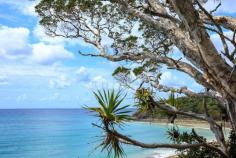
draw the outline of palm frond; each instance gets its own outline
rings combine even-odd
[[[106,150],[108,154],[108,157],[111,157],[112,154],[114,154],[114,158],[124,158],[125,156],[124,150],[123,149],[122,144],[117,137],[109,133],[109,135],[108,133],[105,139],[100,145],[101,147],[102,145],[102,151]]]
[[[124,96],[121,90],[117,91],[113,90],[107,90],[107,91],[103,89],[102,91],[98,90],[96,91],[98,92],[93,92],[94,95],[99,105],[98,107],[86,107],[87,110],[97,113],[98,116],[103,124],[103,127],[99,126],[98,127],[104,130],[105,130],[106,134],[104,141],[98,146],[102,146],[102,151],[105,150],[107,151],[109,157],[113,154],[115,158],[123,158],[124,156],[124,151],[122,147],[122,144],[117,137],[106,131],[107,128],[114,130],[116,124],[119,127],[124,124],[124,121],[130,120],[130,116],[129,115],[131,111],[127,110],[128,107],[129,109],[129,105],[127,105],[121,106],[122,102],[125,100],[126,94]]]

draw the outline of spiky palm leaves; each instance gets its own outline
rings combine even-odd
[[[175,114],[171,114],[165,111],[166,110],[161,110],[161,109],[155,106],[155,104],[153,104],[153,99],[154,93],[148,89],[142,88],[141,88],[137,90],[135,94],[135,98],[137,99],[137,103],[136,105],[138,108],[139,113],[146,113],[146,116],[148,113],[148,117],[155,117],[159,114],[162,116],[167,116],[171,123],[174,123],[176,116]],[[160,97],[159,103],[166,103],[177,108],[177,104],[175,96],[175,92],[173,91],[171,91],[171,93],[168,99],[161,99]]]
[[[148,111],[152,113],[153,113],[154,109],[150,101],[150,96],[152,96],[152,92],[150,90],[143,88],[141,88],[137,90],[135,94],[135,98],[137,99],[137,103],[136,106],[138,107],[139,111],[144,112]]]
[[[108,153],[109,158],[113,152],[115,158],[124,157],[124,153],[121,142],[120,141],[111,131],[115,131],[115,125],[120,125],[124,123],[124,121],[128,120],[129,118],[128,112],[131,112],[126,109],[130,106],[129,105],[121,106],[121,105],[124,100],[126,96],[127,95],[123,95],[122,91],[120,90],[116,92],[115,90],[110,90],[104,91],[106,90],[100,91],[98,90],[97,92],[93,92],[96,99],[99,104],[99,107],[87,107],[86,109],[91,110],[89,111],[95,112],[100,119],[103,125],[101,129],[105,130],[106,134],[104,141],[99,145],[102,146],[102,151],[106,149]]]

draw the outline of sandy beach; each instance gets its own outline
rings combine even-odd
[[[175,122],[176,125],[184,127],[189,127],[201,129],[206,129],[210,130],[209,124],[207,122],[194,119],[177,119]],[[178,158],[178,155],[177,157],[174,148],[173,150],[169,149],[168,151],[159,151],[157,150],[156,154],[155,152],[152,158]],[[144,119],[140,120],[134,120],[140,122],[145,122],[161,124],[168,124],[168,120],[166,119]],[[225,131],[229,132],[231,128],[229,123],[225,123]],[[214,139],[212,139],[208,141],[214,141]]]
[[[205,129],[210,129],[209,124],[205,121],[198,120],[194,119],[176,119],[175,122],[176,125],[180,126],[189,127]],[[135,121],[142,122],[146,122],[162,124],[168,124],[168,119],[132,119]],[[229,122],[226,122],[225,125],[225,127],[228,131],[231,128]],[[220,121],[219,123],[221,123]]]

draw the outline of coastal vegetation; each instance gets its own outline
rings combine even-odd
[[[169,98],[165,99],[160,99],[160,101],[166,102],[171,105],[186,112],[188,111],[196,113],[204,113],[204,108],[203,101],[204,103],[204,98],[195,96],[186,96],[176,97],[178,96],[174,92],[170,92]],[[151,108],[145,106],[145,103],[141,102],[140,104],[140,102],[136,104],[137,110],[135,114],[133,115],[138,119],[145,119],[152,118],[163,119],[168,118],[168,114],[166,111],[156,107],[150,111]],[[206,103],[208,106],[208,110],[210,115],[215,119],[219,121],[228,121],[227,112],[223,109],[221,107],[217,101],[211,98],[206,98]],[[179,118],[187,118],[184,116],[179,116]],[[139,95],[141,94],[136,94],[136,99]],[[141,96],[146,96],[144,95],[143,95]],[[169,117],[171,116],[170,114]]]
[[[70,39],[82,39],[90,45],[94,47],[94,52],[79,52],[82,56],[101,57],[113,62],[119,62],[121,66],[116,69],[112,75],[119,81],[121,85],[133,91],[141,112],[147,112],[151,115],[155,115],[157,109],[161,109],[168,117],[170,122],[174,124],[176,119],[180,117],[185,117],[192,118],[207,122],[215,136],[215,143],[209,142],[200,136],[193,129],[192,133],[179,133],[177,129],[168,132],[177,139],[182,138],[169,144],[156,143],[150,144],[141,142],[123,134],[117,131],[115,124],[118,124],[125,118],[116,111],[119,108],[127,109],[119,106],[121,104],[115,103],[121,99],[116,99],[117,93],[109,91],[101,93],[100,91],[95,94],[100,106],[97,108],[90,109],[98,114],[101,119],[102,124],[101,128],[105,131],[106,136],[104,137],[103,146],[109,152],[113,151],[116,157],[123,157],[123,151],[120,144],[127,144],[137,146],[144,148],[172,148],[189,153],[189,157],[209,157],[209,153],[214,157],[230,158],[234,156],[235,147],[234,142],[236,127],[236,44],[235,40],[236,20],[235,18],[222,15],[214,15],[221,3],[215,0],[216,6],[213,10],[207,10],[204,5],[208,0],[87,0],[41,0],[36,7],[36,11],[40,18],[40,23],[45,29],[47,34],[54,37],[62,37]],[[166,85],[161,82],[163,73],[170,69],[176,72],[185,73],[195,81],[195,83],[202,86],[204,90],[199,91],[189,88],[189,85],[182,86],[170,85]],[[232,129],[232,133],[229,140],[223,131],[222,123],[215,120],[218,119],[229,122]],[[170,99],[160,99],[156,93],[156,91],[171,93]],[[220,46],[215,44],[210,37],[213,33],[220,42]],[[175,94],[179,94],[187,96],[175,98]]]

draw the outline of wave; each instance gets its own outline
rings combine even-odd
[[[176,155],[176,150],[174,149],[156,149],[152,154],[150,157],[146,157],[149,158],[167,158],[167,157]]]

